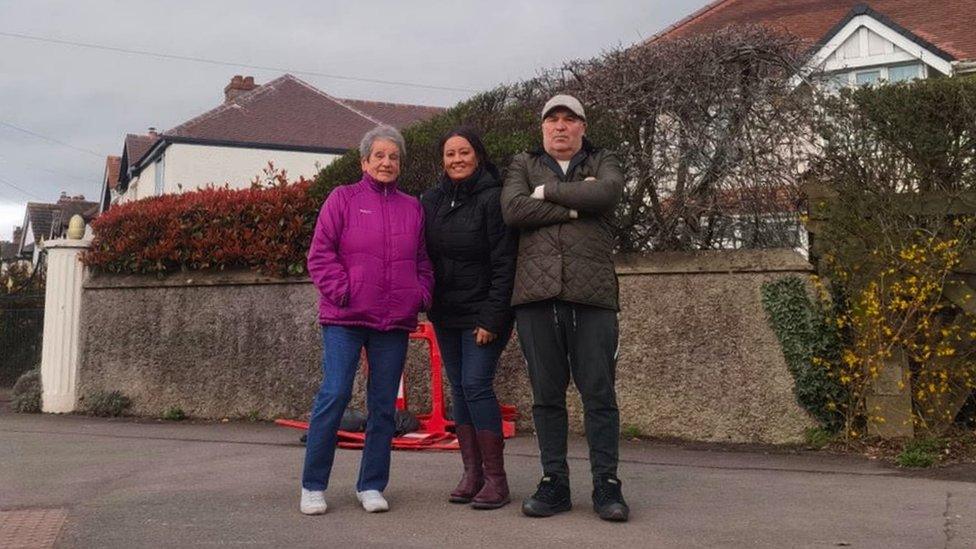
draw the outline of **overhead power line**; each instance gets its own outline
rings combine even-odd
[[[0,177],[0,184],[7,186],[16,190],[26,195],[43,201],[44,199],[39,196],[16,185]]]
[[[189,61],[193,62],[289,73],[321,77],[333,79],[378,84],[438,90],[475,93],[480,90],[466,88],[434,85],[411,82],[376,79],[273,66],[267,66],[181,55],[117,47],[38,36],[0,31],[0,36],[42,42],[130,54],[147,56],[156,58]]]
[[[53,143],[81,152],[95,156],[99,158],[104,159],[106,155],[94,151],[86,148],[78,147],[52,137],[47,136],[19,126],[0,120],[0,126],[4,126],[46,141]]]
[[[31,170],[35,170],[59,176],[60,177],[66,177],[80,181],[91,182],[93,178],[91,177],[84,177],[77,174],[74,174],[52,169],[29,163],[15,161],[13,163]],[[10,158],[0,155],[0,163],[6,163],[10,162]]]

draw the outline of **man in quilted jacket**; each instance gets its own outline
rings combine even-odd
[[[626,521],[629,514],[617,475],[619,436],[619,416],[614,385],[618,334],[618,287],[613,261],[612,227],[614,207],[622,195],[623,177],[617,157],[610,152],[597,149],[585,139],[586,117],[582,104],[575,97],[560,94],[549,99],[542,111],[543,150],[519,154],[512,161],[501,194],[503,220],[521,231],[513,295],[518,335],[526,359],[533,392],[533,414],[541,455],[543,476],[534,495],[523,501],[522,512],[528,516],[545,517],[571,509],[567,444],[566,390],[571,377],[582,395],[585,429],[590,452],[594,510],[605,520]]]

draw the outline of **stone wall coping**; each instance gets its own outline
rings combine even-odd
[[[616,268],[618,275],[743,273],[766,272],[813,272],[814,268],[803,256],[791,249],[771,249],[767,250],[712,250],[689,252],[655,252],[647,254],[620,255],[615,258]],[[93,290],[102,289],[132,288],[259,285],[272,284],[310,284],[310,279],[306,277],[276,278],[245,270],[227,271],[203,271],[176,273],[163,276],[149,275],[117,275],[109,273],[94,273],[86,282],[83,288]]]
[[[48,250],[52,249],[71,248],[90,248],[92,241],[91,237],[86,239],[58,239],[45,241],[42,243],[42,247]]]
[[[233,270],[231,271],[200,271],[176,273],[163,276],[151,275],[121,275],[109,273],[93,273],[83,286],[87,290],[133,288],[186,287],[206,287],[279,284],[311,284],[309,277],[294,277],[280,278],[263,275],[247,270]]]
[[[616,257],[615,264],[618,275],[667,274],[690,274],[780,272],[814,272],[814,267],[801,254],[791,249],[767,249],[763,250],[708,250],[689,252],[655,252],[647,254],[620,255]]]

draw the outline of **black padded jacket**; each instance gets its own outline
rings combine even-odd
[[[434,266],[435,283],[432,306],[428,314],[430,320],[446,327],[462,329],[480,327],[497,334],[511,325],[513,314],[510,304],[514,278],[517,249],[517,231],[503,223],[500,205],[501,184],[496,169],[480,167],[468,180],[453,182],[443,174],[437,184],[422,195],[421,200],[424,209],[427,252]]]

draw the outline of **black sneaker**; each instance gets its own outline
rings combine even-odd
[[[522,504],[522,511],[526,516],[535,517],[548,517],[557,513],[569,511],[572,507],[570,489],[567,481],[546,474],[539,483],[536,492],[530,497],[525,499]]]
[[[620,522],[627,521],[629,517],[629,508],[623,498],[621,488],[621,481],[615,477],[611,476],[606,476],[594,479],[594,487],[592,495],[594,510],[599,516],[603,520]]]

